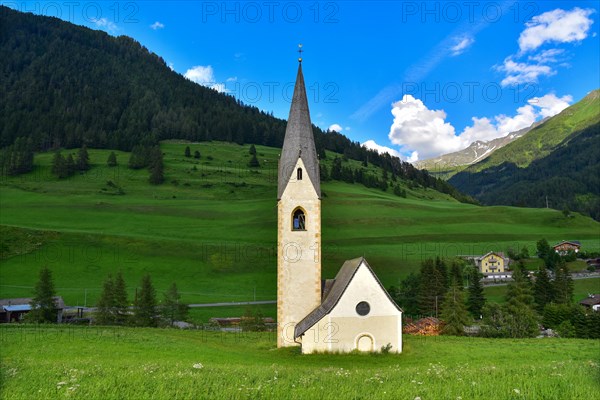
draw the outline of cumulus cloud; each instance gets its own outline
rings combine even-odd
[[[502,87],[516,85],[523,83],[530,83],[537,82],[540,76],[550,76],[556,74],[556,71],[547,65],[537,64],[529,64],[522,62],[515,62],[511,57],[507,57],[501,66],[495,68],[506,73],[506,77],[501,82]]]
[[[549,11],[533,17],[531,21],[526,24],[526,28],[521,34],[518,41],[521,52],[535,50],[547,42],[562,43],[575,42],[580,41],[586,38],[590,27],[593,22],[589,17],[595,10],[589,9],[582,9],[576,6],[573,10],[567,11],[560,9]]]
[[[98,19],[91,19],[91,22],[95,24],[98,28],[105,30],[110,33],[113,33],[119,30],[116,24],[106,18],[100,18]]]
[[[333,131],[338,132],[338,133],[343,131],[343,129],[341,125],[335,123],[331,125],[330,125],[328,129],[329,131]]]
[[[361,144],[363,146],[369,149],[374,150],[381,154],[383,153],[387,153],[393,156],[395,156],[401,158],[400,152],[396,150],[389,147],[383,146],[378,144],[373,140],[369,140]]]
[[[545,95],[541,97],[535,97],[529,100],[528,99],[528,103],[537,107],[540,108],[539,114],[542,118],[551,117],[559,113],[569,106],[573,99],[571,95],[566,95],[558,98],[555,94],[551,93]]]
[[[164,24],[158,21],[157,21],[150,25],[150,28],[154,30],[162,29],[166,26]]]
[[[418,151],[418,155],[428,158],[432,156],[458,150],[462,147],[461,139],[456,136],[454,127],[449,123],[445,122],[446,114],[443,110],[429,110],[420,99],[416,99],[411,95],[404,95],[401,100],[392,104],[392,114],[394,118],[388,137],[392,143],[413,151]]]
[[[217,83],[215,80],[213,67],[209,65],[207,66],[195,66],[189,69],[185,72],[184,77],[196,83],[213,89],[223,93],[228,91],[223,83]]]
[[[422,101],[406,94],[402,100],[393,104],[392,113],[394,117],[388,137],[393,144],[400,146],[400,151],[405,154],[410,153],[408,161],[412,162],[416,161],[421,157],[425,159],[464,149],[476,141],[489,141],[530,126],[537,120],[555,115],[565,109],[572,101],[572,96],[566,95],[558,98],[552,93],[530,99],[527,104],[517,108],[514,115],[500,114],[490,118],[486,117],[472,117],[472,125],[466,127],[457,136],[455,127],[445,121],[446,113],[442,110],[429,110]],[[373,142],[373,148],[377,144]]]
[[[467,49],[474,43],[474,39],[471,37],[465,37],[461,39],[455,45],[450,48],[452,56],[456,56],[461,54]]]

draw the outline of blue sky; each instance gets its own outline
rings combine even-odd
[[[451,1],[447,2],[397,1],[273,1],[227,2],[215,1],[59,2],[18,2],[2,1],[6,5],[19,10],[54,16],[115,35],[129,35],[159,55],[177,72],[201,84],[229,93],[278,117],[286,118],[298,61],[298,44],[303,43],[303,65],[313,123],[324,129],[335,128],[352,139],[414,161],[462,149],[475,140],[490,140],[526,126],[546,116],[552,116],[600,86],[599,1],[503,1],[489,2]]]

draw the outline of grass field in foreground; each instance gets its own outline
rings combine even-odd
[[[163,329],[65,327],[1,326],[0,331],[0,382],[2,399],[159,399],[373,399],[523,399],[536,400],[591,399],[598,390],[600,353],[597,341],[569,339],[535,339],[507,340],[472,338],[404,336],[404,352],[400,355],[300,355],[297,348],[277,350],[272,333],[249,333],[243,334]]]
[[[106,160],[110,151],[90,149],[91,171],[60,181],[49,174],[52,153],[35,154],[36,169],[30,174],[2,179],[0,186],[0,298],[29,297],[41,266],[48,265],[53,272],[58,292],[69,305],[94,305],[98,297],[102,282],[108,273],[123,272],[131,300],[143,274],[149,273],[159,293],[167,289],[173,281],[177,282],[185,302],[197,303],[275,299],[276,290],[276,168],[279,149],[257,146],[261,167],[255,170],[247,168],[249,146],[215,142],[194,144],[169,142],[161,145],[164,154],[166,182],[159,186],[149,186],[147,170],[132,171],[126,168],[128,153],[117,152],[119,167],[107,168]],[[418,268],[422,259],[438,256],[450,257],[460,254],[483,254],[491,250],[519,249],[526,245],[533,255],[536,241],[544,237],[553,242],[564,239],[581,240],[585,250],[600,250],[599,223],[583,216],[565,218],[556,210],[503,207],[482,207],[460,203],[431,189],[410,188],[406,182],[398,182],[408,191],[407,199],[356,184],[323,182],[322,242],[323,278],[333,278],[345,259],[364,255],[386,287],[397,284],[402,277]],[[201,152],[202,159],[185,158],[183,154],[186,145]],[[324,164],[330,165],[335,154],[330,153]],[[358,163],[351,160],[343,163],[357,168]],[[115,186],[120,187],[125,194],[118,195]],[[370,165],[371,173],[382,173]]]

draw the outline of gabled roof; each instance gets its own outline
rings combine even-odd
[[[299,158],[303,161],[307,174],[310,179],[319,198],[321,198],[319,168],[319,162],[317,156],[309,110],[301,64],[299,64],[292,102],[289,114],[281,156],[279,161],[278,178],[278,200],[280,199],[292,175],[295,171],[295,167]]]
[[[581,247],[581,243],[578,241],[561,241],[561,242],[554,245],[553,248],[554,248],[558,246],[565,244],[569,244],[573,245],[577,247]]]
[[[491,251],[482,256],[477,258],[477,260],[481,260],[490,255],[495,255],[499,257],[504,259],[506,258],[503,252],[497,252]]]
[[[579,304],[584,305],[591,306],[600,304],[600,294],[591,294],[586,298],[580,301]]]
[[[298,338],[319,321],[333,310],[338,303],[360,266],[364,264],[375,279],[392,304],[400,311],[402,311],[390,296],[381,283],[367,262],[364,257],[360,257],[345,261],[345,262],[336,276],[334,281],[326,296],[322,299],[322,304],[310,313],[301,321],[295,326],[294,338]]]

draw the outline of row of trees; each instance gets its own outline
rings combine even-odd
[[[52,163],[51,170],[54,175],[59,178],[62,179],[66,178],[72,175],[76,172],[85,172],[90,168],[89,155],[86,147],[84,144],[78,151],[76,160],[70,152],[65,158],[60,151],[56,151],[53,158]]]
[[[573,281],[564,262],[552,272],[544,265],[534,275],[532,279],[522,262],[518,262],[512,274],[513,279],[508,285],[504,304],[487,303],[481,285],[481,275],[474,266],[466,264],[461,260],[451,260],[449,268],[445,260],[438,258],[423,261],[419,274],[412,273],[400,282],[400,287],[390,287],[389,292],[398,304],[402,306],[407,315],[430,315],[439,316],[444,322],[444,333],[454,335],[464,335],[464,327],[473,323],[475,319],[483,318],[481,326],[481,335],[489,337],[532,337],[538,335],[540,322],[547,328],[556,328],[561,336],[591,338],[600,337],[600,313],[586,313],[582,307],[573,304]],[[469,283],[465,293],[464,282],[465,277]]]
[[[144,275],[140,283],[140,287],[136,292],[132,307],[129,306],[126,284],[120,271],[114,278],[110,275],[105,279],[100,297],[96,306],[95,323],[101,325],[130,325],[144,327],[153,327],[164,324],[172,325],[176,321],[183,320],[187,317],[188,309],[187,304],[181,302],[181,298],[175,282],[163,295],[163,300],[159,305],[156,295],[156,291],[148,274]]]
[[[32,138],[18,137],[13,144],[6,147],[0,151],[0,162],[1,174],[4,176],[11,176],[29,172],[33,169],[34,163],[34,148]]]

